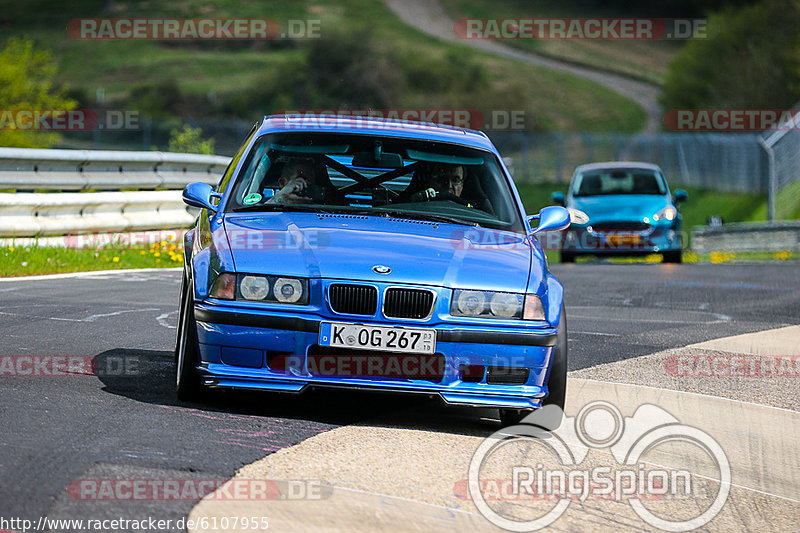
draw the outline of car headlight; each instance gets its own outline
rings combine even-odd
[[[580,210],[572,208],[567,208],[570,215],[570,222],[576,224],[585,224],[589,222],[589,216],[584,212]]]
[[[252,276],[248,275],[242,277],[239,286],[240,293],[243,298],[247,300],[263,300],[268,296],[270,287],[268,279],[266,277],[258,276]]]
[[[670,221],[674,220],[677,215],[677,211],[675,207],[671,206],[667,206],[654,215],[653,216],[653,221],[665,220]]]
[[[301,280],[292,278],[278,278],[274,284],[274,295],[276,300],[282,303],[296,303],[304,296],[304,289]]]
[[[308,280],[301,278],[293,278],[261,275],[224,273],[219,275],[210,292],[210,297],[232,300],[258,301],[285,304],[307,305],[309,300]]]
[[[468,291],[456,291],[454,295],[455,311],[453,314],[464,316],[477,316],[484,313],[486,311],[485,300],[485,293],[478,291]]]
[[[467,290],[454,290],[450,313],[454,316],[463,316],[489,318],[544,320],[544,313],[542,303],[538,296],[513,293]]]

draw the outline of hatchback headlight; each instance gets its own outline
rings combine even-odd
[[[587,224],[589,221],[589,216],[584,212],[580,210],[572,208],[567,208],[570,215],[570,222],[576,224]]]
[[[667,206],[654,215],[653,216],[653,221],[665,220],[670,221],[674,220],[677,215],[677,211],[675,207],[671,206]]]
[[[543,306],[538,296],[513,293],[469,290],[454,290],[451,306],[451,315],[456,316],[463,316],[488,318],[544,320]]]

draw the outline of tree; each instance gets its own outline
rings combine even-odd
[[[737,108],[778,108],[791,107],[800,97],[800,35],[797,31],[800,21],[800,0],[763,0],[759,3],[736,8],[729,8],[710,18],[712,32],[717,34],[707,39],[694,39],[678,52],[669,67],[663,91],[662,103],[666,109],[722,107]]]
[[[188,125],[184,125],[183,130],[179,132],[176,128],[172,130],[169,142],[169,151],[174,152],[189,153],[214,154],[214,139],[202,139],[202,128],[193,128]]]
[[[68,111],[74,109],[77,103],[65,95],[66,88],[55,83],[54,78],[58,68],[48,51],[35,50],[32,40],[11,37],[0,52],[0,111],[5,114],[0,131],[0,146],[11,147],[48,148],[61,139],[60,135],[52,131],[44,131],[28,129],[19,129],[20,122],[12,117],[19,116],[12,111],[25,110],[49,110]]]

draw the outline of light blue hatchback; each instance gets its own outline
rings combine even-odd
[[[566,206],[571,216],[571,225],[561,240],[561,262],[573,262],[577,255],[640,255],[662,253],[664,262],[680,263],[682,250],[681,217],[678,206],[688,198],[686,191],[678,189],[672,197],[666,180],[662,171],[657,165],[639,162],[606,162],[581,165],[574,172],[567,197],[560,193],[553,193],[552,199],[555,203]]]

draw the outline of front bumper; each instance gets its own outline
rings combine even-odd
[[[648,229],[636,231],[631,230],[607,231],[597,231],[590,226],[580,226],[572,225],[563,235],[561,246],[562,251],[572,253],[607,255],[642,255],[682,250],[682,241],[680,227],[675,224],[653,224]]]
[[[556,340],[556,327],[517,328],[441,323],[431,325],[399,324],[404,326],[430,328],[436,331],[436,354],[431,356],[332,349],[318,346],[320,321],[389,325],[385,323],[336,319],[315,314],[253,310],[204,302],[195,305],[200,357],[198,368],[204,384],[211,387],[246,388],[298,393],[310,386],[339,387],[440,395],[447,403],[491,407],[514,408],[536,408],[547,395],[547,375]]]

